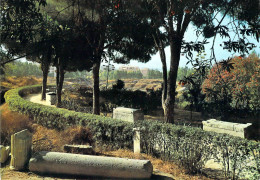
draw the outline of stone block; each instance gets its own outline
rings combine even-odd
[[[63,175],[70,175],[89,176],[100,177],[130,179],[141,179],[150,178],[153,171],[153,166],[149,160],[141,160],[121,158],[109,157],[96,156],[76,154],[42,151],[37,153],[30,159],[29,166],[30,171],[38,173],[56,174]]]
[[[243,124],[237,123],[228,122],[220,121],[213,119],[209,119],[211,120],[204,121],[202,122],[203,126],[203,130],[207,131],[211,131],[219,133],[225,133],[230,135],[237,136],[242,138],[246,138],[250,136],[250,128],[252,127],[252,123]]]
[[[6,147],[2,145],[0,145],[0,163],[5,163],[9,156],[10,150],[10,146],[6,146]]]
[[[141,137],[140,132],[140,128],[135,128],[133,129],[134,133],[133,139],[134,147],[134,153],[140,153],[141,151],[141,144],[140,146],[141,142],[141,138],[140,140]]]
[[[48,92],[50,93],[46,93],[46,102],[50,105],[55,105],[56,101],[56,93],[54,92]]]
[[[66,144],[65,146],[64,144],[64,151],[68,153],[84,154],[92,155],[96,154],[95,153],[92,146],[86,145],[70,145]]]
[[[144,120],[144,115],[142,111],[138,109],[126,108],[122,107],[118,107],[113,109],[113,118],[134,123],[135,122],[139,120]]]
[[[20,170],[24,169],[28,162],[30,158],[31,154],[32,138],[32,134],[26,129],[12,135],[11,138],[11,161],[10,168],[14,170]]]

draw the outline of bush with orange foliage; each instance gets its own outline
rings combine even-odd
[[[260,58],[256,54],[252,53],[247,58],[237,57],[233,58],[229,63],[234,67],[229,69],[224,67],[225,65],[224,63],[220,63],[212,68],[207,78],[203,84],[203,90],[206,95],[209,102],[222,102],[221,106],[226,105],[231,108],[240,109],[244,109],[256,112],[260,110],[260,105],[259,101],[260,97]]]

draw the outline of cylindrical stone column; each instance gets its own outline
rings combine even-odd
[[[89,176],[95,176],[115,178],[135,178],[139,179],[150,178],[153,170],[153,166],[149,160],[140,160],[120,158],[85,155],[65,153],[51,152],[42,151],[37,153],[30,159],[29,166],[30,171],[35,172],[41,173],[58,174],[72,175]]]
[[[32,134],[26,129],[12,135],[11,138],[11,161],[10,168],[14,170],[20,170],[24,169],[30,158],[31,153],[32,139]]]

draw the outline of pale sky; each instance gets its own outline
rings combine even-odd
[[[160,58],[159,53],[155,54],[150,61],[146,63],[140,63],[137,61],[132,60],[129,65],[136,66],[140,67],[141,69],[144,68],[148,68],[162,70],[162,64]],[[220,45],[223,41],[222,37],[217,36],[215,44],[215,53],[217,61],[220,61],[236,55],[239,56],[240,54],[232,52],[231,53],[226,50],[223,50],[221,46]],[[191,25],[189,25],[188,29],[185,34],[184,39],[186,42],[195,41],[197,37],[196,34],[195,28]],[[211,42],[205,46],[205,52],[207,55],[208,59],[211,53],[211,49],[213,38],[211,38],[206,41]],[[253,38],[247,38],[249,39],[251,43],[254,43],[257,47],[253,50],[255,50],[257,54],[260,54],[260,43],[259,43]],[[167,66],[169,69],[170,57],[170,51],[169,47],[166,47],[165,49],[167,61]],[[181,57],[179,66],[181,67],[185,67],[187,62],[185,55]],[[123,64],[114,64],[116,68],[117,68]],[[198,54],[197,53],[193,53],[194,57]],[[201,38],[200,36],[199,40],[203,40],[202,36]]]

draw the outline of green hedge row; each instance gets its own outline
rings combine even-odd
[[[32,93],[40,92],[42,86],[36,85],[32,86],[28,86],[10,90],[5,95],[5,99],[9,106],[12,111],[17,111],[24,114],[28,115],[38,123],[46,127],[61,130],[73,125],[86,126],[90,127],[93,135],[94,140],[114,147],[121,148],[125,147],[132,148],[132,134],[133,124],[127,122],[90,114],[77,112],[59,108],[55,108],[48,106],[31,102],[26,100],[22,97]]]
[[[90,114],[71,111],[64,109],[55,108],[33,103],[25,100],[21,97],[33,92],[40,92],[41,86],[29,86],[11,90],[5,94],[5,98],[11,110],[20,112],[28,115],[34,118],[37,123],[50,128],[63,129],[69,126],[74,125],[88,126],[91,130],[95,141],[104,144],[110,145],[116,148],[132,148],[133,126],[141,127],[141,140],[142,150],[146,153],[159,157],[166,160],[172,160],[179,163],[190,173],[195,173],[201,170],[205,164],[209,159],[213,159],[223,165],[223,171],[227,178],[245,177],[251,179],[260,179],[260,143],[224,134],[219,134],[212,132],[206,132],[199,128],[179,126],[152,121],[146,121],[139,122],[134,125],[130,123],[113,119]]]

